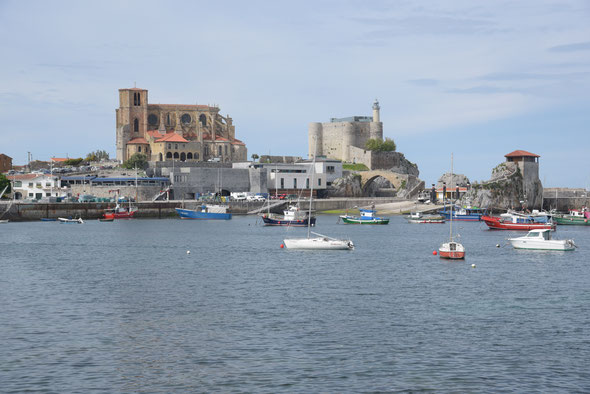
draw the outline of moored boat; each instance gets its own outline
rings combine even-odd
[[[317,236],[316,237],[300,238],[288,238],[284,239],[284,244],[288,249],[311,250],[350,250],[354,249],[354,245],[351,240],[337,239],[313,232],[311,233]]]
[[[580,210],[570,210],[567,215],[554,215],[554,220],[557,224],[562,225],[590,225],[590,212],[585,206]]]
[[[456,207],[454,210],[452,206],[450,210],[445,209],[438,211],[445,219],[449,220],[452,214],[453,220],[458,221],[478,221],[482,220],[483,210],[479,208],[471,207]]]
[[[117,203],[115,208],[105,210],[104,215],[103,213],[103,218],[108,219],[130,219],[134,217],[134,215],[137,211],[137,207],[132,207],[126,208],[121,206]]]
[[[499,230],[512,230],[529,231],[535,229],[544,229],[555,230],[556,226],[553,222],[543,223],[536,222],[531,218],[513,216],[509,218],[505,217],[482,216],[482,219],[490,229]]]
[[[299,206],[290,206],[288,209],[283,211],[283,215],[276,215],[272,213],[265,213],[261,215],[264,225],[269,226],[285,226],[306,227],[310,224],[315,227],[316,220],[315,216],[311,215],[306,212],[302,212],[299,208]]]
[[[84,222],[82,218],[72,219],[74,218],[63,218],[59,217],[58,220],[61,223],[74,223],[83,224]]]
[[[575,244],[572,239],[564,240],[551,239],[551,229],[536,229],[528,232],[529,233],[525,236],[507,239],[515,249],[543,250],[570,251],[575,249]]]
[[[232,214],[227,212],[228,207],[223,205],[217,205],[203,204],[195,210],[180,208],[175,208],[181,219],[190,219],[213,220],[228,220],[232,218]]]
[[[406,216],[406,220],[410,223],[445,223],[445,219],[443,216],[439,215],[425,215],[419,212],[413,212],[415,213],[410,213],[410,215]]]
[[[453,221],[456,220],[453,210],[453,205],[451,205],[449,215],[450,220],[449,231],[449,242],[443,243],[439,248],[438,253],[440,258],[456,260],[465,258],[465,250],[464,246],[460,243],[454,241],[453,236]],[[451,181],[453,178],[453,154],[451,154]]]
[[[384,225],[389,223],[390,219],[389,218],[379,217],[376,216],[376,210],[372,209],[359,209],[360,213],[360,216],[344,215],[338,217],[346,224],[380,224]]]

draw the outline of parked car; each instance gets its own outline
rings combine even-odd
[[[266,200],[263,196],[259,195],[254,195],[252,196],[248,196],[247,199],[249,201],[266,201]]]

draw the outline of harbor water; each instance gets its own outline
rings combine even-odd
[[[488,230],[482,222],[455,222],[453,226],[467,251],[466,261],[445,261],[432,254],[449,236],[449,224],[410,224],[398,215],[387,226],[361,226],[337,224],[337,216],[319,215],[315,231],[331,236],[350,237],[357,247],[352,251],[291,251],[280,247],[285,236],[305,236],[306,228],[262,227],[254,216],[236,216],[230,221],[187,221],[176,219],[141,219],[107,222],[89,221],[82,225],[53,222],[8,223],[0,225],[0,392],[324,392],[433,391],[472,392],[478,391],[555,392],[590,391],[590,227],[559,226],[554,238],[573,238],[579,247],[573,252],[514,251],[505,238],[521,233]]]

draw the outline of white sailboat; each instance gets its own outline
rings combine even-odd
[[[439,254],[440,258],[451,259],[465,259],[465,249],[463,245],[453,240],[453,234],[452,230],[453,220],[453,204],[451,204],[450,209],[450,238],[449,242],[444,243],[440,246],[439,250]],[[451,153],[451,190],[453,190],[453,156]],[[447,198],[444,195],[443,198]]]
[[[350,239],[346,240],[333,238],[328,236],[313,232],[311,232],[311,226],[307,226],[307,238],[286,238],[283,243],[288,249],[311,250],[350,250],[354,249],[354,244]],[[311,217],[314,181],[315,161],[315,154],[312,162],[310,180],[311,185],[310,189],[309,212],[308,217]],[[311,237],[312,233],[315,237]]]

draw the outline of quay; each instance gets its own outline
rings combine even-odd
[[[116,203],[96,202],[81,203],[77,202],[41,203],[10,201],[2,201],[0,205],[0,212],[1,218],[11,221],[34,221],[43,218],[50,218],[67,217],[89,219],[97,219],[101,217],[106,209],[114,208]],[[341,210],[353,210],[359,207],[369,207],[374,204],[376,209],[385,214],[399,214],[414,211],[426,212],[439,209],[438,205],[431,205],[419,204],[412,200],[384,197],[368,197],[364,198],[340,198],[318,199],[313,201],[312,209],[318,212]],[[133,203],[138,209],[135,218],[164,218],[177,217],[175,208],[184,207],[188,209],[194,209],[204,202],[197,200],[171,200],[169,201],[150,201]],[[236,215],[254,214],[265,210],[268,202],[256,201],[231,201],[226,203],[221,203],[229,206],[229,212]],[[281,204],[274,200],[272,200],[273,211],[279,212],[289,204],[297,203],[295,201],[283,200]],[[309,200],[298,201],[302,209],[309,209]]]

